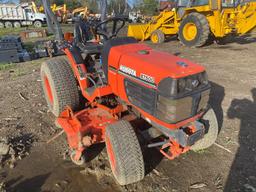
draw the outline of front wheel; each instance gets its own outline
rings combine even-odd
[[[151,41],[155,44],[157,44],[164,43],[165,39],[165,37],[164,33],[160,30],[156,30],[152,32],[151,37]]]
[[[3,22],[0,22],[0,28],[4,28],[5,26]]]
[[[38,20],[34,22],[34,27],[39,28],[41,28],[43,25],[44,24],[40,21]]]
[[[206,132],[203,138],[195,143],[192,147],[191,145],[191,150],[197,151],[206,149],[213,145],[217,139],[219,130],[218,126],[218,122],[214,111],[211,107],[207,112],[202,118],[201,121],[204,125],[205,126]]]
[[[110,164],[114,176],[120,185],[125,185],[137,182],[143,179],[145,174],[144,163],[143,157],[140,145],[137,137],[132,127],[129,122],[122,120],[114,123],[106,127],[106,146]]]

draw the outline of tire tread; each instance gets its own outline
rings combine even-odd
[[[129,122],[122,120],[108,126],[106,130],[106,134],[110,139],[113,149],[116,160],[117,167],[118,171],[118,175],[113,171],[114,175],[118,182],[122,185],[126,185],[132,183],[137,182],[143,179],[145,174],[144,162],[142,153],[141,148],[136,135],[132,127]]]
[[[209,38],[210,34],[210,28],[209,23],[206,17],[200,13],[194,12],[186,16],[185,19],[182,20],[181,25],[182,27],[182,22],[186,22],[186,20],[192,17],[197,18],[198,21],[200,26],[202,26],[202,32],[198,40],[195,44],[190,46],[191,47],[200,47],[204,46],[207,42]],[[186,41],[185,43],[181,37],[182,29],[180,28],[178,37],[180,41],[183,45],[187,46]]]
[[[56,93],[52,95],[54,96],[54,105],[51,110],[54,115],[57,116],[68,106],[70,106],[72,110],[77,110],[79,107],[80,102],[79,93],[76,80],[73,73],[72,69],[68,61],[65,57],[60,57],[62,58],[54,58],[47,61],[42,64],[41,69],[41,78],[43,78],[43,73],[45,73],[50,81],[54,82],[53,83],[52,91]],[[47,100],[48,104],[49,106],[49,102]]]

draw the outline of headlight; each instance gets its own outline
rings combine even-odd
[[[204,73],[200,73],[198,76],[198,80],[199,80],[201,84],[203,84],[207,85],[208,83],[208,76],[206,72],[202,72]]]
[[[208,85],[208,78],[206,72],[204,72],[197,74],[193,75],[178,79],[167,78],[162,80],[159,84],[158,86],[158,90],[160,94],[160,95],[168,97],[173,96],[175,96],[189,92],[205,86]]]
[[[178,94],[178,86],[177,79],[167,78],[163,79],[159,84],[158,87],[158,91],[160,94],[161,95],[166,97],[175,96]]]
[[[185,79],[179,79],[178,82],[178,92],[183,92],[187,89],[186,88],[187,84],[186,86],[187,83]]]

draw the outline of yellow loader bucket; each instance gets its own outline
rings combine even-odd
[[[133,37],[138,40],[145,40],[149,38],[150,36],[150,32],[148,32],[149,26],[149,24],[130,24],[128,27],[128,32],[127,36],[129,37]]]

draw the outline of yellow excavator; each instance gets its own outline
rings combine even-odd
[[[65,4],[58,6],[55,7],[54,12],[57,17],[58,21],[62,23],[66,23],[68,18],[68,14],[67,5]]]
[[[206,44],[208,40],[212,37],[217,39],[221,39],[230,34],[241,35],[249,32],[256,27],[256,1],[240,0],[178,0],[175,7],[171,10],[163,10],[158,16],[154,16],[148,24],[131,24],[128,28],[128,36],[134,37],[139,40],[145,40],[150,39],[154,43],[163,43],[167,36],[177,35],[181,43],[189,47],[200,47]]]
[[[88,13],[88,7],[79,7],[77,8],[72,11],[72,15],[73,17],[82,16],[86,16]]]
[[[68,18],[68,14],[67,5],[65,4],[57,6],[58,5],[54,3],[54,4],[51,5],[51,9],[53,13],[57,16],[58,21],[62,23],[66,23]],[[38,12],[43,13],[44,13],[44,8],[45,7],[41,6],[38,8]],[[36,7],[34,2],[31,3],[35,5],[33,7],[37,8]]]
[[[44,7],[41,5],[38,9],[38,10],[40,13],[44,13]],[[51,5],[51,10],[54,12],[57,6],[55,3]]]

